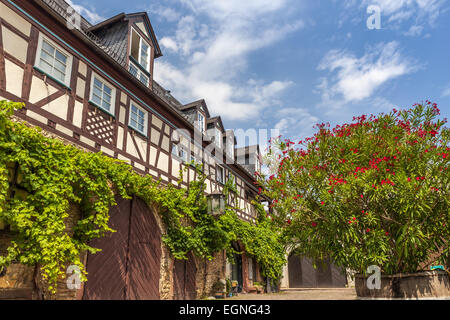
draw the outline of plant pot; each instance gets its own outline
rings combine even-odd
[[[426,271],[417,273],[386,275],[381,275],[381,284],[380,289],[369,289],[367,285],[367,277],[360,274],[355,275],[355,285],[357,296],[363,298],[378,298],[391,299],[395,298],[406,299],[437,298],[450,298],[450,284],[449,275],[446,271],[436,270],[434,271]]]
[[[227,295],[223,292],[216,292],[215,294],[215,298],[218,299],[225,299],[225,295]]]

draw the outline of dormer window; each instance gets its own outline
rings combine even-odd
[[[215,130],[215,142],[217,147],[222,148],[222,134],[220,130],[216,127]]]
[[[205,133],[205,117],[202,115],[204,114],[198,113],[197,120],[197,126],[200,132]]]
[[[144,39],[144,38],[140,36],[138,32],[132,28],[131,31],[131,44],[130,55],[129,72],[137,78],[144,84],[148,86],[150,79],[150,59],[151,55],[150,46]]]
[[[130,54],[132,58],[144,68],[147,72],[150,72],[150,47],[140,35],[133,29],[132,28],[131,45],[131,50]]]

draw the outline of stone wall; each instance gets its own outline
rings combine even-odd
[[[5,299],[32,299],[34,288],[34,284],[33,280],[35,271],[33,267],[28,267],[17,263],[15,263],[10,265],[7,269],[0,273],[0,300]],[[6,251],[9,246],[12,239],[12,236],[10,232],[6,230],[0,230],[0,255],[2,256],[6,255]]]
[[[210,261],[197,257],[194,258],[196,262],[197,268],[196,280],[197,294],[197,299],[207,298],[214,295],[212,288],[215,282],[226,279],[226,255],[225,251],[215,253],[213,261]]]

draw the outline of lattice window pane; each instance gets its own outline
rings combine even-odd
[[[65,81],[67,69],[67,56],[60,51],[48,42],[43,40],[42,44],[42,48],[40,53],[39,66],[42,70],[50,75],[63,82]]]
[[[130,110],[130,121],[129,125],[134,129],[143,134],[146,134],[146,129],[147,125],[146,120],[146,114],[143,110],[132,104]]]
[[[112,102],[113,88],[108,86],[107,84],[102,82],[101,80],[94,76],[93,85],[92,96],[91,100],[98,106],[107,111],[111,113],[113,111],[112,108]]]

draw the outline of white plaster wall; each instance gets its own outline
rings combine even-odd
[[[7,78],[6,85],[6,91],[11,93],[19,97],[23,96],[22,95],[22,84],[23,80],[24,70],[9,60],[5,58],[5,66],[6,80]]]
[[[20,31],[26,35],[29,36],[31,31],[31,24],[29,23],[23,18],[17,14],[8,7],[2,3],[0,1],[0,17],[15,27]]]

